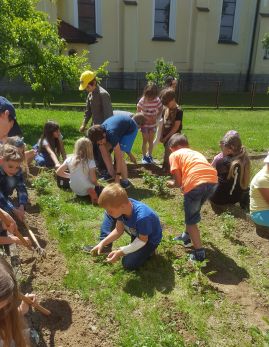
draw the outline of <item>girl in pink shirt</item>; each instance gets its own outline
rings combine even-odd
[[[142,150],[143,157],[142,160],[142,164],[149,164],[154,163],[152,156],[153,144],[154,137],[156,130],[157,124],[157,120],[161,114],[162,110],[162,104],[158,96],[158,90],[156,84],[149,84],[145,87],[142,98],[139,101],[137,105],[137,111],[143,113],[146,117],[146,123],[141,129],[143,139]]]

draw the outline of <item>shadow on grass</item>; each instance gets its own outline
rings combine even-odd
[[[246,212],[240,206],[231,204],[223,205],[217,205],[210,201],[210,204],[215,214],[220,215],[224,213],[228,213],[232,215],[235,219],[236,218],[244,220],[248,220],[248,218]]]
[[[202,270],[206,273],[213,271],[214,272],[210,277],[210,281],[221,284],[231,284],[235,285],[248,278],[249,278],[249,273],[243,268],[237,265],[235,261],[227,255],[223,253],[216,247],[212,244],[210,244],[211,248],[206,250],[206,256],[209,261],[205,269]]]
[[[151,258],[142,268],[135,272],[134,271],[135,278],[133,278],[128,281],[123,289],[125,292],[133,296],[140,297],[153,297],[156,291],[166,294],[170,293],[173,289],[175,285],[175,275],[173,267],[172,262],[161,255],[156,255]]]

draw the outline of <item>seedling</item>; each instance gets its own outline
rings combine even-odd
[[[167,176],[158,176],[150,174],[149,174],[146,172],[144,172],[143,175],[143,179],[145,184],[151,189],[155,192],[156,195],[161,196],[166,196],[170,195],[170,192],[168,188],[167,187],[167,181],[169,177]]]

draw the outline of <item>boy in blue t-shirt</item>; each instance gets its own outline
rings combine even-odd
[[[130,153],[138,131],[138,127],[142,126],[146,120],[143,114],[136,114],[132,119],[129,115],[122,114],[116,115],[107,119],[100,125],[93,125],[88,131],[87,135],[93,144],[98,144],[101,153],[109,174],[114,178],[116,183],[120,183],[123,188],[128,188],[130,184],[128,177],[127,165],[124,159],[124,153]],[[116,174],[112,164],[111,154],[110,156],[111,149],[114,153],[116,162]]]
[[[106,210],[105,219],[112,217],[116,222],[114,230],[107,230],[108,235],[95,246],[91,252],[94,254],[101,254],[103,249],[119,238],[126,231],[131,237],[132,242],[128,245],[112,251],[108,254],[107,259],[108,263],[113,263],[117,261],[123,256],[122,263],[125,269],[130,270],[135,270],[144,264],[154,252],[158,246],[162,238],[162,229],[158,215],[149,207],[143,203],[133,199],[129,199],[125,190],[118,184],[112,183],[104,188],[98,199],[98,204]]]

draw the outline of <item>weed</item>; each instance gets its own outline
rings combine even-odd
[[[72,232],[72,228],[71,228],[70,224],[66,223],[64,220],[60,219],[57,223],[57,229],[59,233],[60,236],[63,237],[68,235]]]
[[[168,188],[167,187],[167,182],[168,176],[158,176],[150,174],[146,172],[144,172],[143,175],[143,179],[145,184],[157,194],[155,195],[162,196],[166,196],[170,195],[170,192]]]
[[[55,217],[59,216],[60,212],[60,204],[59,197],[52,196],[48,196],[44,195],[46,196],[42,196],[41,200],[42,204],[49,213],[50,216]]]
[[[225,238],[231,239],[235,230],[235,219],[231,214],[226,212],[221,215],[221,218],[223,223],[221,227],[222,232]]]
[[[252,340],[251,342],[253,345],[260,346],[268,347],[269,345],[269,330],[265,331],[267,332],[262,332],[258,327],[254,326],[252,326],[251,328],[250,326],[249,332],[251,336]]]
[[[48,192],[48,188],[49,188],[51,184],[49,178],[48,178],[43,175],[39,176],[37,176],[34,180],[32,184],[36,191],[39,195],[43,194],[47,194]]]

